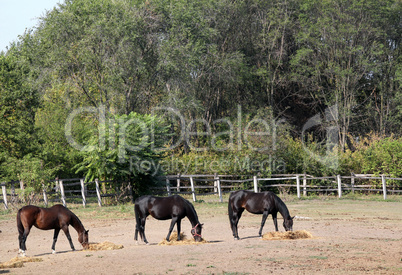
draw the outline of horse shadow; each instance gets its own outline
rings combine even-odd
[[[70,250],[66,250],[64,251],[58,251],[54,254],[51,252],[43,253],[35,255],[34,256],[34,257],[38,257],[50,255],[64,254],[68,253],[72,253],[81,251],[85,251],[83,250],[76,250],[72,251]]]
[[[240,238],[239,240],[250,239],[262,238],[261,237],[257,235],[255,236],[249,236]]]
[[[225,241],[223,240],[214,240],[210,241],[206,241],[208,242],[205,244],[214,243],[222,243]],[[156,246],[154,245],[159,245],[159,243],[151,243],[149,242],[145,245]],[[146,243],[139,243],[137,245],[145,244]],[[197,245],[197,243],[194,243],[194,245]]]

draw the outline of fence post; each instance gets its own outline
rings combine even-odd
[[[85,191],[86,187],[85,189],[84,179],[80,179],[81,188],[81,192],[83,201],[83,206],[86,207],[86,189]]]
[[[11,200],[13,203],[17,201],[18,201],[15,191],[15,188],[14,183],[11,183]]]
[[[341,182],[341,176],[339,175],[337,175],[338,192],[338,196],[340,199],[342,195]]]
[[[303,177],[303,196],[306,196],[307,194],[307,183],[306,174],[304,174]]]
[[[196,197],[194,183],[193,178],[194,177],[190,176],[190,181],[192,193],[193,201],[196,202]]]
[[[131,182],[128,183],[129,196],[131,203],[134,203],[133,193],[132,189]]]
[[[180,172],[177,176],[177,188],[176,186],[177,192],[180,192]]]
[[[355,181],[355,177],[354,173],[352,173],[351,178],[351,190],[353,194],[354,192],[354,187]]]
[[[257,176],[253,176],[254,190],[255,194],[256,193],[258,192],[258,181]]]
[[[219,198],[220,202],[223,202],[222,193],[220,179],[218,175],[217,180],[217,186]]]
[[[169,197],[171,194],[170,183],[170,179],[169,181],[168,177],[166,177],[166,187],[168,195]]]
[[[66,201],[64,189],[63,182],[62,180],[59,180],[59,184],[61,196],[61,199],[64,207],[66,207]]]
[[[98,201],[98,205],[101,207],[102,206],[101,197],[99,185],[99,183],[98,179],[95,179],[96,190]]]
[[[300,200],[301,195],[300,197],[300,175],[296,175],[296,179],[297,191],[297,196]]]
[[[217,177],[217,175],[218,174],[214,173],[214,193],[217,193],[218,192],[217,187],[217,179],[216,181]]]
[[[5,183],[4,181],[2,184],[2,189],[4,204],[5,209],[7,210],[8,209],[7,196],[7,195]]]
[[[382,175],[381,178],[382,178],[383,194],[384,200],[388,199],[387,198],[386,182],[386,180],[385,175]]]
[[[47,196],[46,189],[45,185],[42,183],[43,192],[43,196],[46,208],[48,205],[48,200]]]

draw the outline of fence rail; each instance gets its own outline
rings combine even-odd
[[[44,184],[42,194],[44,203],[47,207],[49,201],[53,201],[61,202],[65,207],[67,204],[67,200],[75,199],[82,200],[83,206],[85,207],[87,203],[87,199],[93,197],[97,197],[97,202],[100,207],[102,206],[102,198],[117,196],[117,193],[106,193],[101,191],[100,184],[111,182],[109,181],[101,181],[97,180],[89,182],[85,182],[83,178],[78,178],[76,179],[57,179],[50,181],[52,187],[49,190]],[[5,209],[8,209],[9,200],[14,201],[19,197],[15,189],[15,184],[18,183],[22,192],[25,188],[23,182],[15,181],[10,182],[2,182],[0,185],[2,189],[2,199],[0,199],[3,202]],[[52,200],[48,198],[52,196]]]
[[[389,177],[385,175],[377,176],[370,174],[355,174],[348,176],[341,176],[341,175],[321,177],[316,177],[304,174],[276,174],[269,177],[262,178],[257,176],[250,176],[247,178],[233,179],[237,176],[229,175],[171,175],[163,177],[166,181],[166,188],[155,188],[155,191],[162,190],[169,195],[174,194],[192,194],[193,201],[196,201],[196,197],[200,195],[206,195],[217,194],[219,197],[219,201],[223,202],[222,193],[229,192],[235,188],[244,187],[258,192],[264,189],[273,188],[284,188],[295,189],[298,197],[301,198],[301,195],[306,196],[308,192],[314,192],[337,193],[340,199],[342,196],[342,192],[348,191],[353,193],[362,191],[369,192],[382,192],[384,200],[387,198],[387,193],[398,194],[402,193],[399,183],[397,188],[393,187],[387,187],[387,181],[402,181],[402,178],[393,177]],[[360,180],[381,180],[380,189],[377,184],[354,184]],[[308,184],[309,181],[325,181],[327,185]],[[207,183],[212,181],[214,185],[194,185],[201,182]],[[272,183],[278,181],[285,181],[285,183]],[[190,190],[185,192],[180,191],[184,189]],[[209,188],[210,192],[204,190]],[[183,185],[183,181],[188,183]]]
[[[402,191],[399,183],[392,186],[387,186],[387,181],[402,181],[402,178],[393,177],[389,177],[385,175],[377,176],[369,174],[355,174],[348,176],[341,176],[341,175],[322,177],[316,177],[304,174],[289,174],[273,175],[263,178],[256,176],[212,175],[178,175],[169,175],[159,178],[163,186],[152,189],[156,193],[165,194],[169,195],[174,194],[191,194],[193,201],[197,201],[197,196],[208,195],[218,195],[219,201],[223,202],[222,194],[238,189],[251,189],[257,192],[265,189],[276,188],[283,190],[287,188],[290,192],[295,190],[299,199],[302,195],[307,196],[308,192],[331,193],[336,193],[340,199],[343,192],[381,192],[385,201],[388,193],[397,194],[401,194]],[[117,192],[110,194],[101,191],[100,184],[110,182],[108,181],[98,181],[86,182],[81,178],[74,179],[56,179],[50,182],[55,186],[48,191],[43,184],[43,199],[46,206],[49,201],[59,201],[66,207],[67,199],[80,199],[85,208],[88,198],[96,197],[98,205],[102,207],[102,199],[107,197],[118,196]],[[5,209],[8,209],[8,198],[13,201],[18,197],[15,185],[19,185],[20,189],[24,189],[24,183],[17,181],[1,183],[2,195],[0,202],[3,202]],[[369,181],[369,184],[355,184],[359,181]],[[381,183],[374,184],[372,181],[381,181]],[[321,184],[313,183],[320,180]],[[129,184],[129,190],[131,194],[130,184]],[[49,197],[54,197],[50,200]]]

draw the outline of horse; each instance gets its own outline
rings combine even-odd
[[[175,224],[177,224],[177,240],[180,240],[181,221],[184,217],[188,218],[192,226],[191,233],[196,242],[202,241],[201,230],[202,232],[202,224],[199,222],[198,217],[193,205],[188,201],[180,196],[176,195],[165,197],[157,197],[149,195],[145,195],[136,199],[134,208],[135,212],[136,224],[134,240],[138,243],[138,232],[143,241],[148,244],[145,234],[145,226],[146,218],[150,215],[156,219],[161,220],[165,220],[172,219],[166,239],[168,242]]]
[[[17,224],[19,235],[19,253],[26,257],[26,241],[32,227],[33,226],[42,230],[49,230],[54,229],[53,243],[51,248],[54,255],[56,253],[55,246],[60,230],[63,230],[70,244],[72,250],[75,250],[69,231],[68,226],[70,225],[78,232],[78,240],[84,248],[88,248],[88,230],[85,230],[84,226],[76,215],[68,209],[62,205],[58,204],[48,208],[43,208],[31,205],[25,206],[20,209],[17,214]]]
[[[293,231],[293,217],[290,216],[288,209],[284,202],[276,195],[272,192],[268,191],[266,192],[256,193],[252,191],[241,190],[231,193],[229,198],[228,209],[229,218],[231,227],[235,240],[239,240],[238,232],[238,228],[237,228],[239,220],[245,208],[249,212],[255,214],[262,214],[262,220],[259,232],[259,236],[262,237],[262,230],[268,215],[271,214],[272,216],[276,231],[278,231],[277,218],[277,213],[280,212],[284,220],[283,225],[286,231]]]

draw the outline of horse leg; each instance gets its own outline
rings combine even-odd
[[[268,216],[268,211],[264,211],[263,214],[262,218],[261,225],[259,232],[259,236],[262,237],[262,231],[265,224],[266,220]]]
[[[240,239],[238,233],[238,223],[244,210],[244,208],[241,208],[237,210],[239,211],[233,211],[233,217],[231,218],[232,228],[233,235],[236,241]]]
[[[69,232],[68,225],[64,226],[62,228],[70,244],[71,249],[74,251],[75,251],[75,250],[71,237]]]
[[[177,222],[176,227],[177,225],[177,241],[180,241],[181,239],[180,233],[181,231],[181,219],[178,219]]]
[[[136,232],[138,229],[139,235],[140,233],[140,238],[146,243],[144,244],[148,244],[148,242],[145,235],[145,227],[146,217],[140,219],[140,223],[137,227]]]
[[[52,254],[56,254],[55,247],[57,241],[58,235],[60,231],[61,230],[56,228],[54,231],[53,243],[51,249],[52,247]]]
[[[177,217],[173,217],[171,223],[168,234],[166,238],[167,241],[169,241],[170,236],[173,230],[174,226],[176,223],[178,219]]]
[[[139,226],[140,225],[136,224],[135,231],[134,239],[138,245],[138,236],[139,228],[138,230]]]
[[[277,217],[277,213],[272,213],[273,220],[275,228],[275,231],[280,231],[278,230]]]
[[[26,241],[28,236],[30,232],[30,227],[28,228],[24,228],[24,230],[23,232],[19,232],[19,253],[23,255],[25,258],[26,254],[25,252],[26,250]]]

